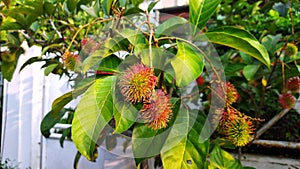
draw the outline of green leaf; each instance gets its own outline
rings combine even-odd
[[[128,50],[129,44],[130,44],[127,39],[119,37],[114,37],[116,38],[110,38],[106,40],[104,45],[100,47],[102,48],[98,50],[97,50],[91,55],[84,60],[82,65],[83,71],[83,73],[85,73],[90,69],[94,67],[96,69],[94,66],[97,66],[103,58],[110,56],[114,53],[120,51],[124,51]]]
[[[44,59],[41,58],[43,57],[32,57],[26,61],[21,67],[19,71],[20,72],[27,66],[35,62],[43,61]]]
[[[136,108],[126,102],[122,101],[118,101],[114,103],[117,110],[118,111],[114,111],[115,126],[115,130],[114,132],[118,133],[122,133],[130,128],[135,122],[138,116],[138,110],[136,110]]]
[[[89,160],[94,160],[94,152],[96,143],[100,133],[109,121],[111,120],[114,107],[112,100],[112,89],[114,85],[115,81],[115,76],[108,76],[108,77],[97,79],[94,85],[90,86],[90,87],[85,93],[81,99],[79,103],[75,112],[72,124],[72,135],[73,141],[77,148],[79,152]]]
[[[172,98],[171,101],[173,105],[172,112],[172,118],[169,123],[167,128],[165,129],[158,130],[154,130],[148,127],[144,124],[138,124],[134,127],[132,137],[132,148],[136,163],[137,164],[138,164],[143,160],[147,158],[152,157],[160,153],[165,141],[169,134],[171,128],[178,113],[178,110],[181,102],[177,99]]]
[[[190,0],[189,3],[189,8],[190,18],[191,26],[192,35],[196,35],[197,33],[197,29],[201,30],[205,25],[210,18],[214,13],[221,1],[222,0]]]
[[[102,5],[104,13],[108,16],[110,15],[110,11],[113,1],[114,0],[103,0]]]
[[[117,37],[115,38],[111,38],[105,41],[105,43],[102,47],[101,45],[101,49],[97,50],[91,55],[84,60],[82,65],[83,71],[83,73],[86,73],[87,71],[95,66],[97,66],[103,58],[107,57],[118,51],[120,51],[124,50],[124,51],[128,50],[129,44],[130,44],[127,39]]]
[[[137,7],[133,7],[128,9],[124,12],[124,16],[126,16],[136,14],[143,13],[144,11]]]
[[[22,25],[21,25],[18,23],[17,22],[7,21],[7,19],[4,19],[4,20],[1,26],[0,25],[0,30],[19,30],[23,28]]]
[[[46,12],[49,16],[53,15],[54,12],[56,8],[54,4],[49,2],[45,2],[44,4],[44,8]]]
[[[8,62],[2,61],[1,68],[1,72],[3,76],[3,78],[7,80],[7,81],[11,81],[12,78],[15,70],[16,68],[16,62]]]
[[[43,136],[48,137],[50,136],[50,130],[55,124],[59,122],[62,117],[64,116],[65,112],[66,111],[61,111],[64,107],[67,104],[75,98],[82,94],[94,81],[92,81],[90,82],[85,84],[77,88],[72,91],[68,92],[54,100],[53,104],[52,102],[52,107],[50,112],[44,117],[41,123],[40,129]]]
[[[80,5],[80,8],[90,15],[96,18],[97,17],[98,17],[96,13],[95,12],[93,7],[89,7],[85,5]]]
[[[119,0],[120,7],[125,7],[127,3],[128,0]]]
[[[60,120],[64,115],[66,111],[62,111],[62,110],[66,104],[68,104],[73,98],[72,92],[69,92],[63,95],[58,98],[53,102],[51,111],[44,117],[41,123],[40,129],[42,134],[47,138],[50,136],[50,130],[54,125],[60,121]]]
[[[49,67],[48,65],[44,71],[44,73],[47,77],[58,65],[57,63],[53,64],[50,64]]]
[[[207,155],[209,151],[209,140],[204,141],[200,137],[200,133],[202,132],[203,126],[205,122],[205,116],[202,112],[198,114],[198,111],[188,109],[182,106],[174,124],[166,141],[163,148],[161,155],[163,165],[165,169],[195,169],[204,168]]]
[[[77,0],[67,0],[66,4],[67,2],[67,7],[70,12],[73,12],[76,8],[77,4]]]
[[[123,61],[120,58],[115,55],[111,55],[111,56],[104,58],[103,58],[99,64],[99,66],[97,70],[108,72],[117,72],[118,70],[118,68],[119,64]]]
[[[241,63],[236,63],[234,64],[229,64],[225,66],[225,73],[226,77],[229,77],[236,74],[236,72],[238,72],[242,70],[246,65],[247,64]]]
[[[159,36],[165,35],[169,36],[173,33],[172,32],[181,28],[181,26],[185,25],[189,22],[187,20],[181,17],[176,17],[178,16],[174,17],[173,17],[164,22],[158,26],[155,32],[156,36],[157,37],[161,37]]]
[[[124,31],[123,29],[121,33],[120,31],[120,35],[128,40],[131,44],[135,46],[142,43],[143,44],[147,43],[145,41],[145,37],[139,30],[127,29],[125,27]]]
[[[11,33],[7,33],[7,37],[8,41],[10,44],[11,45],[17,47],[19,47],[21,44],[18,37],[18,33],[17,35]]]
[[[60,139],[60,145],[63,149],[63,145],[65,138],[71,135],[71,127],[69,127],[64,130],[63,131],[62,135]]]
[[[132,0],[132,3],[135,4],[133,5],[137,7],[145,0]]]
[[[212,165],[218,168],[223,169],[243,169],[243,167],[240,162],[241,161],[235,160],[232,156],[232,155],[225,151],[220,148],[221,147],[215,146],[213,150],[211,151],[210,156],[210,161]]]
[[[212,31],[205,33],[205,35],[211,42],[231,47],[244,52],[260,61],[260,62],[264,64],[269,68],[270,68],[270,59],[267,51],[265,47],[257,41],[257,40],[252,34],[245,30],[234,27],[221,27]]]
[[[96,50],[95,52],[84,60],[82,66],[84,75],[90,68],[91,68],[97,64],[99,64],[99,63],[103,57],[103,56],[105,53],[105,51],[103,50]]]
[[[126,39],[122,37],[113,37],[115,38],[110,38],[106,40],[104,45],[106,52],[104,56],[102,57],[106,57],[116,52],[124,50],[122,51],[128,51],[129,45],[130,44],[128,40],[129,39]]]
[[[132,140],[132,146],[133,152],[135,159],[136,164],[138,164],[143,160],[147,158],[152,157],[160,153],[161,150],[169,132],[169,131],[162,132],[164,131],[162,130],[154,130],[148,127],[144,124],[138,124],[134,127],[133,131]]]
[[[250,81],[254,76],[260,67],[260,65],[248,65],[244,67],[243,70],[243,74],[248,81]]]
[[[262,39],[262,43],[270,54],[273,55],[276,51],[277,50],[276,47],[277,43],[278,43],[282,36],[281,34],[278,34],[274,36],[272,35],[268,35],[263,38]]]
[[[177,54],[173,60],[171,60],[171,63],[175,72],[176,83],[180,86],[182,87],[187,85],[200,76],[203,70],[204,66],[204,60],[202,55],[196,51],[197,50],[188,44],[183,42],[177,42],[178,51]]]
[[[154,1],[156,2],[151,2],[148,7],[147,11],[150,12],[151,12],[151,11],[159,1]]]

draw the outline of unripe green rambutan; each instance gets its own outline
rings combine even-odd
[[[284,50],[286,55],[289,56],[293,56],[297,54],[298,50],[298,49],[296,45],[292,43],[288,43],[286,47],[285,46],[285,50]]]

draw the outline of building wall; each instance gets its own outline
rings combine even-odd
[[[68,169],[73,168],[73,162],[77,151],[72,141],[64,141],[64,148],[61,148],[59,142],[59,135],[53,135],[52,138],[47,139],[42,136],[40,130],[40,124],[44,115],[50,111],[52,102],[58,97],[71,90],[66,78],[55,75],[44,76],[44,72],[40,68],[43,63],[35,63],[27,67],[19,73],[18,71],[21,65],[31,57],[40,55],[42,50],[38,47],[27,48],[25,54],[20,56],[19,64],[11,82],[4,81],[4,101],[2,133],[1,148],[1,156],[3,160],[9,159],[13,166],[17,166],[21,169]],[[82,169],[130,169],[135,168],[134,159],[127,156],[120,156],[122,153],[109,152],[101,147],[98,148],[99,156],[95,163],[87,161],[83,156],[79,162],[79,168]],[[122,150],[122,140],[117,146]]]

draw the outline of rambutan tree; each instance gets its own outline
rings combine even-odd
[[[44,62],[43,67],[46,75],[52,73],[60,76],[67,75],[74,84],[74,90],[59,97],[53,102],[51,111],[46,115],[41,123],[41,132],[45,137],[49,137],[51,128],[57,123],[61,121],[66,112],[71,111],[70,116],[72,127],[63,131],[62,141],[67,137],[73,141],[78,151],[75,161],[76,163],[81,155],[91,161],[97,160],[97,147],[103,144],[104,140],[109,150],[114,147],[116,137],[120,136],[128,138],[132,145],[132,155],[138,167],[142,167],[148,158],[154,158],[166,169],[195,168],[226,168],[230,169],[243,168],[239,160],[235,159],[220,147],[243,147],[253,140],[255,129],[254,124],[258,119],[246,115],[237,108],[235,104],[242,98],[233,84],[226,81],[225,73],[218,53],[212,44],[226,46],[242,52],[266,70],[270,71],[271,63],[267,49],[249,32],[242,28],[226,26],[209,29],[206,25],[220,4],[221,0],[206,1],[202,0],[189,0],[189,19],[165,14],[154,15],[153,8],[158,2],[144,2],[140,0],[55,0],[15,1],[5,0],[1,7],[1,23],[0,27],[3,44],[8,49],[1,52],[1,70],[6,80],[11,80],[14,71],[19,57],[24,51],[21,45],[24,40],[29,46],[38,45],[42,47],[42,56],[33,56],[20,69],[35,62]],[[284,95],[280,99],[283,106],[290,107],[295,101],[292,96]],[[299,89],[299,79],[292,79],[287,84],[291,91]],[[65,107],[69,102],[80,97],[80,101],[73,112]],[[286,45],[286,53],[292,53],[296,48]],[[251,73],[244,72],[248,77]],[[159,20],[158,17],[167,19]]]

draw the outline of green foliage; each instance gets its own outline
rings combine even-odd
[[[193,24],[191,29],[192,35],[195,35],[197,32],[198,34],[197,29],[200,30],[204,27],[206,23],[211,17],[214,13],[221,1],[222,0],[209,0],[211,1],[205,0],[191,0],[189,5],[190,19],[191,24]]]
[[[215,29],[212,31],[205,33],[205,34],[211,42],[224,45],[227,46],[232,47],[239,50],[244,52],[253,57],[257,59],[264,64],[269,68],[270,66],[270,61],[269,56],[266,50],[256,39],[253,35],[246,31],[238,28],[232,27],[222,27]]]
[[[281,111],[277,103],[277,94],[284,90],[284,84],[287,78],[300,75],[298,61],[300,57],[299,52],[292,56],[287,55],[285,49],[287,43],[299,45],[300,12],[296,8],[300,6],[293,1],[291,6],[285,3],[260,1],[250,4],[244,0],[234,1],[230,0],[220,1],[191,0],[189,5],[190,15],[189,21],[179,16],[172,17],[157,25],[149,14],[158,2],[151,2],[145,11],[138,7],[144,0],[77,0],[55,1],[30,0],[25,2],[17,1],[3,1],[4,5],[0,11],[4,18],[0,28],[3,39],[0,44],[8,50],[1,52],[1,68],[4,78],[11,80],[19,58],[23,51],[21,44],[26,41],[30,46],[37,45],[42,47],[42,56],[32,56],[20,69],[37,62],[42,62],[45,75],[53,74],[68,76],[75,85],[74,90],[59,97],[52,103],[52,109],[44,118],[41,124],[41,132],[45,137],[49,137],[51,128],[59,122],[72,123],[72,127],[62,131],[61,146],[66,138],[71,138],[78,150],[74,164],[75,168],[81,155],[93,162],[97,157],[97,147],[105,142],[107,149],[112,150],[116,145],[117,134],[126,134],[132,137],[132,148],[137,166],[150,157],[161,158],[163,168],[208,168],[236,169],[243,168],[239,160],[235,160],[231,155],[220,147],[228,145],[226,138],[202,138],[213,133],[210,122],[211,114],[224,107],[221,83],[223,72],[226,77],[235,87],[240,96],[238,103],[232,105],[236,110],[256,118],[266,115],[271,110]],[[150,120],[158,120],[155,122],[167,123],[167,127],[157,130],[149,127],[149,122],[142,118],[143,110],[155,103],[155,99],[144,98],[143,102],[133,103],[125,99],[121,92],[120,76],[127,73],[128,86],[135,82],[131,81],[136,72],[127,71],[130,66],[142,64],[152,70],[155,77],[155,89],[150,93],[160,90],[165,94],[162,98],[171,100],[171,105],[160,105],[154,108],[152,114],[148,114]],[[65,106],[80,95],[81,98],[73,113]],[[215,44],[220,57],[216,57],[208,41]],[[76,69],[68,70],[68,59],[74,62]],[[173,110],[169,117],[162,118],[168,107]],[[217,62],[219,58],[222,62],[224,69]],[[67,111],[70,116],[64,120]],[[138,82],[149,79],[137,79]],[[230,148],[236,148],[231,143]],[[159,108],[163,112],[156,112]]]
[[[112,102],[112,86],[114,86],[115,77],[112,76],[98,79],[92,86],[91,85],[88,89],[84,94],[75,112],[74,118],[72,124],[72,134],[73,140],[79,152],[89,160],[95,160],[95,155],[96,143],[100,133],[104,128],[109,120],[112,118],[114,106]]]

